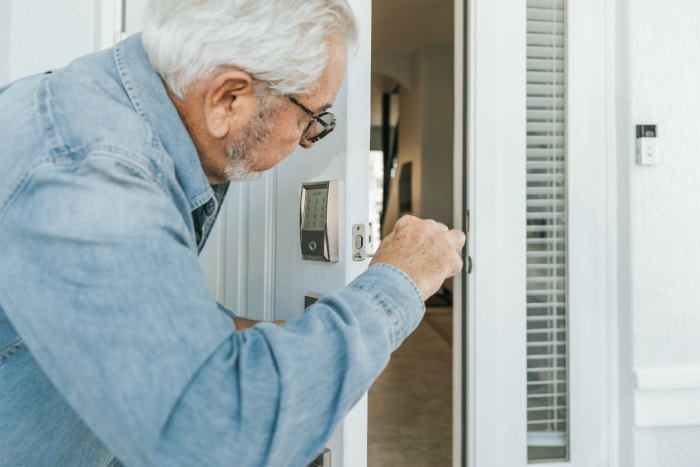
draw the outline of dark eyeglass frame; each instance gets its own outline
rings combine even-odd
[[[298,101],[297,99],[290,95],[287,95],[286,97],[312,118],[305,130],[304,130],[303,135],[305,140],[311,143],[315,143],[333,131],[336,124],[336,116],[330,112],[324,111],[316,114]],[[318,134],[312,137],[308,137],[307,134],[315,123],[320,124],[323,128]],[[330,123],[325,122],[321,117],[328,115],[333,119]]]

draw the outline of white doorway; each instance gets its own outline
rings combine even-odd
[[[371,149],[379,151],[383,172],[388,178],[381,188],[384,200],[372,204],[378,207],[382,234],[388,234],[399,217],[406,214],[435,219],[448,225],[456,226],[453,214],[454,42],[454,6],[452,0],[438,2],[427,0],[372,0],[372,90]],[[394,465],[453,465],[452,342],[452,281],[448,281],[440,292],[429,300],[427,315],[418,328],[393,355],[387,367],[370,390],[368,400],[368,467],[380,467]]]

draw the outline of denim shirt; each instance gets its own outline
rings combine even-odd
[[[139,35],[112,48],[77,60],[62,70],[27,78],[0,89],[0,465],[135,466],[304,466],[320,452],[337,424],[367,390],[389,360],[390,354],[422,319],[424,306],[416,286],[404,273],[388,265],[374,265],[345,288],[322,298],[301,316],[283,326],[266,323],[238,332],[207,290],[197,257],[216,215],[227,186],[211,187],[202,171],[194,145],[142,47]]]

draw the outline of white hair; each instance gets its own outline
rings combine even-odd
[[[223,67],[233,67],[249,73],[253,78],[267,83],[271,89],[281,94],[306,94],[312,91],[327,63],[329,51],[329,38],[338,37],[351,47],[356,43],[358,33],[356,20],[346,0],[151,0],[143,29],[143,44],[153,66],[174,94],[182,98],[185,90],[191,83],[215,72]]]

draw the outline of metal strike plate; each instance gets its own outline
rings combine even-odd
[[[351,240],[352,244],[352,257],[353,261],[362,261],[366,259],[366,241],[365,224],[354,224],[352,228],[352,236]]]
[[[311,305],[315,303],[322,295],[319,293],[312,292],[308,292],[304,297],[304,308],[306,308]]]
[[[332,467],[331,457],[331,452],[329,448],[324,448],[323,452],[307,467]]]

